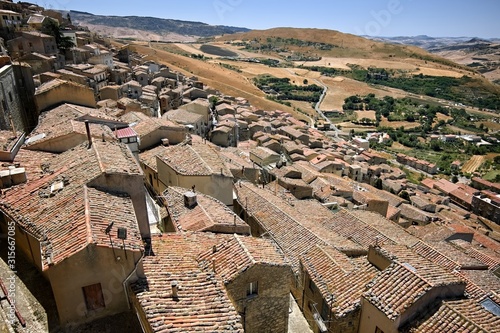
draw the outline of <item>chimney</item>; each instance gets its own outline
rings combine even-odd
[[[174,300],[178,300],[178,282],[176,281],[172,281],[171,283],[172,293],[172,297]]]
[[[89,124],[88,120],[85,120],[85,124],[87,136],[89,144],[88,143],[88,148],[90,149],[92,145],[92,141],[91,137]]]
[[[184,203],[185,207],[190,209],[194,208],[197,204],[197,197],[196,193],[192,192],[186,192],[184,195]]]

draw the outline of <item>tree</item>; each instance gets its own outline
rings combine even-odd
[[[410,201],[410,197],[408,192],[404,190],[400,192],[399,197],[400,197],[405,200]]]
[[[377,178],[374,184],[374,187],[378,189],[382,189],[383,188],[382,183],[382,179],[378,178]]]
[[[457,183],[458,181],[458,177],[455,175],[453,175],[451,179],[452,184],[453,183]]]
[[[308,80],[306,79],[304,79],[303,82],[303,84],[307,85],[308,84]]]
[[[75,45],[70,37],[64,36],[61,30],[59,25],[53,20],[49,18],[49,19],[44,20],[41,31],[46,34],[53,36],[55,39],[57,46],[60,50],[64,50],[69,49],[75,46]]]

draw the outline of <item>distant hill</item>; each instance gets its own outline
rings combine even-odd
[[[426,58],[426,60],[441,62],[443,59],[432,55],[421,48],[410,45],[404,45],[381,41],[377,41],[370,39],[354,35],[333,30],[321,29],[295,28],[281,27],[264,30],[254,30],[221,36],[216,40],[225,42],[244,41],[265,46],[270,42],[276,44],[271,47],[279,50],[280,45],[286,45],[287,50],[295,52],[310,53],[325,57],[331,56],[336,57],[383,58]],[[454,66],[451,62],[448,65]]]
[[[185,21],[170,19],[164,19],[152,17],[130,16],[112,16],[96,15],[89,13],[77,11],[69,11],[73,23],[83,26],[88,26],[91,30],[114,37],[122,37],[136,39],[149,40],[153,39],[169,41],[173,38],[176,41],[182,41],[189,37],[192,39],[198,37],[207,37],[250,31],[246,28],[217,25],[211,25],[200,22]],[[62,13],[66,15],[67,11]]]
[[[488,39],[473,37],[439,37],[415,36],[413,37],[369,37],[375,40],[408,45],[414,45],[425,49],[432,53],[460,64],[465,65],[481,73],[488,79],[494,82],[500,83],[500,39]]]

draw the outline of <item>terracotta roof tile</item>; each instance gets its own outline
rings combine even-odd
[[[45,270],[50,261],[56,264],[83,249],[90,243],[94,243],[87,221],[86,210],[85,185],[104,173],[142,174],[129,150],[124,146],[117,143],[98,141],[89,150],[86,145],[82,145],[56,156],[42,166],[40,177],[29,181],[28,183],[10,188],[0,200],[0,209],[13,218],[23,228],[41,241],[42,253],[42,262]],[[125,214],[130,211],[124,208],[122,199],[114,199],[109,202],[119,214]],[[103,198],[92,191],[90,204]],[[94,211],[97,216],[102,216],[97,207]],[[102,222],[94,221],[96,228]],[[131,229],[131,240],[135,234]],[[107,243],[98,241],[97,245]],[[126,226],[132,220],[126,220]]]
[[[10,152],[12,149],[15,143],[18,141],[22,134],[21,132],[16,132],[16,135],[11,131],[4,130],[0,130],[0,151]]]
[[[241,318],[232,304],[223,286],[212,272],[203,270],[198,263],[196,259],[200,253],[209,250],[234,236],[205,233],[189,234],[184,233],[180,234],[166,234],[161,237],[157,237],[152,240],[155,255],[144,258],[144,271],[147,278],[139,280],[131,286],[139,304],[142,308],[153,332],[221,332],[243,332],[243,328],[240,322]],[[178,285],[178,298],[174,299],[172,295],[171,284],[174,280]]]
[[[428,319],[411,332],[422,333],[432,332],[453,333],[459,333],[500,332],[500,317],[496,316],[484,308],[479,302],[472,300],[461,300],[455,301],[443,302],[438,311]]]
[[[241,182],[235,187],[240,205],[253,217],[258,220],[265,229],[271,238],[282,248],[285,255],[292,265],[294,272],[298,275],[300,271],[299,266],[299,256],[309,251],[309,249],[317,244],[322,245],[328,245],[348,251],[353,251],[358,252],[362,250],[359,246],[333,232],[325,232],[325,230],[318,227],[323,232],[313,232],[314,222],[308,222],[308,216],[313,216],[317,210],[309,210],[306,217],[304,215],[305,211],[297,209],[268,191],[259,188],[249,183]],[[321,207],[318,202],[316,208]]]
[[[196,175],[200,176],[217,175],[222,175],[226,177],[233,177],[230,171],[226,166],[223,160],[218,156],[218,152],[209,145],[193,142],[193,145],[179,145],[167,147],[162,155],[158,157],[178,173],[184,175]]]
[[[157,167],[157,163],[156,156],[159,155],[161,156],[166,150],[167,148],[161,145],[154,148],[145,151],[139,154],[139,159],[142,163],[150,168],[156,172],[158,172]]]
[[[283,254],[279,250],[270,240],[252,237],[242,237],[235,234],[227,241],[216,246],[212,249],[201,254],[198,258],[201,267],[210,270],[214,269],[217,276],[221,278],[225,285],[230,282],[237,276],[251,267],[256,264],[263,265],[277,266],[279,265],[286,266]]]
[[[450,271],[457,269],[485,269],[488,267],[479,261],[469,256],[462,251],[459,250],[450,244],[444,241],[432,242],[426,242],[420,241],[413,246],[412,245],[412,250],[417,253],[444,268]]]
[[[366,286],[371,289],[363,295],[372,304],[385,314],[390,320],[394,320],[402,314],[409,307],[427,292],[431,290],[433,286],[418,275],[414,273],[412,269],[400,263],[393,263],[371,282]]]
[[[86,200],[85,207],[89,215],[88,220],[90,224],[90,231],[93,244],[104,246],[111,248],[122,248],[139,251],[143,246],[142,240],[135,214],[131,198],[126,194],[122,193],[112,193],[103,191],[85,186],[84,189],[84,196]],[[124,228],[126,231],[126,239],[123,240],[118,238],[118,228]],[[112,225],[110,233],[106,234],[105,229]]]
[[[178,187],[169,187],[161,194],[174,225],[178,231],[208,231],[222,233],[229,233],[250,234],[250,227],[228,207],[216,199],[198,192],[196,193],[197,203],[195,207],[191,208],[186,207],[184,203],[184,194],[188,192],[192,194],[191,190]]]
[[[332,307],[332,310],[337,317],[341,317],[349,312],[359,308],[361,296],[366,289],[366,284],[369,282],[377,275],[378,271],[374,266],[369,263],[366,257],[361,257],[355,260],[351,259],[339,251],[330,247],[325,247],[318,245],[311,248],[308,252],[301,256],[301,261],[305,269],[323,296]]]

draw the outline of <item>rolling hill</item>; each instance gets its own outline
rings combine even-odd
[[[165,19],[152,17],[130,16],[113,16],[95,15],[90,13],[77,11],[69,11],[73,23],[82,26],[87,26],[92,31],[115,38],[126,38],[138,40],[142,40],[181,41],[193,41],[200,37],[207,37],[249,31],[247,28],[213,25],[200,22],[185,21],[170,19]],[[65,15],[69,12],[62,12]]]

